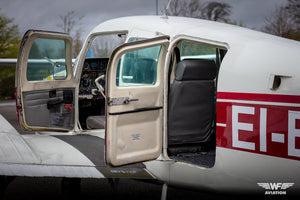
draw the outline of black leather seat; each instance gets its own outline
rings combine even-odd
[[[169,98],[168,121],[168,143],[169,147],[173,145],[191,145],[200,144],[208,140],[214,129],[216,93],[215,79],[217,72],[217,67],[214,61],[201,59],[187,59],[178,63],[175,73],[175,79],[170,88]]]

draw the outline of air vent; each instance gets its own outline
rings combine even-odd
[[[285,75],[281,75],[271,74],[270,77],[268,85],[268,88],[271,90],[278,90],[280,87],[282,83],[282,79],[287,78],[291,78],[292,76]]]
[[[281,82],[281,77],[276,75],[274,77],[273,84],[271,89],[273,90],[277,90],[280,86]]]

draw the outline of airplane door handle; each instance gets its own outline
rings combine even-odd
[[[133,99],[127,98],[124,100],[124,104],[128,104],[133,101],[138,101],[140,99]]]
[[[135,101],[139,101],[139,99],[132,99],[128,97],[118,97],[116,98],[109,98],[108,103],[109,106],[113,106],[120,105],[129,104],[131,102]]]

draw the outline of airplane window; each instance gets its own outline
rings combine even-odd
[[[128,43],[138,41],[146,40],[148,38],[146,38],[132,37],[128,39]]]
[[[222,49],[212,45],[201,43],[194,41],[195,42],[191,41],[183,40],[179,42],[174,50],[173,54],[172,59],[176,59],[171,62],[172,66],[170,73],[170,84],[172,84],[174,80],[175,76],[175,72],[178,61],[179,62],[186,59],[203,59],[212,60],[216,63],[218,68],[220,67],[220,64],[222,60],[226,53],[226,50],[222,48]],[[180,59],[176,57],[178,56]]]
[[[116,85],[120,87],[133,86],[153,85],[156,83],[157,77],[158,58],[160,54],[161,46],[156,46],[147,48],[128,52],[121,57],[117,70],[117,77]]]
[[[186,41],[181,41],[178,46],[180,50],[180,60],[187,59],[208,59],[216,61],[216,48],[211,46],[208,46],[203,44]]]
[[[30,50],[28,61],[26,76],[28,81],[47,81],[55,79],[64,79],[67,77],[66,62],[66,44],[65,40],[50,39],[42,38],[37,38],[34,42]]]
[[[114,34],[110,35],[102,35],[98,36],[94,39],[92,44],[87,54],[87,58],[109,58],[116,47],[120,46],[121,45],[126,42],[125,41],[127,36],[127,34]]]

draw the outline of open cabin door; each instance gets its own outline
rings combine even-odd
[[[153,39],[130,43],[125,44],[116,49],[111,56],[107,71],[106,84],[106,93],[107,97],[106,108],[106,160],[109,165],[117,166],[156,159],[161,153],[162,149],[163,127],[163,99],[164,77],[164,70],[165,58],[169,42],[169,37],[159,37]]]
[[[17,107],[20,119],[20,123],[25,129],[42,130],[50,130],[65,131],[74,129],[74,111],[75,83],[73,75],[71,53],[72,43],[72,39],[69,35],[61,33],[50,32],[30,30],[24,36],[21,45],[17,63],[16,84],[16,95]]]

